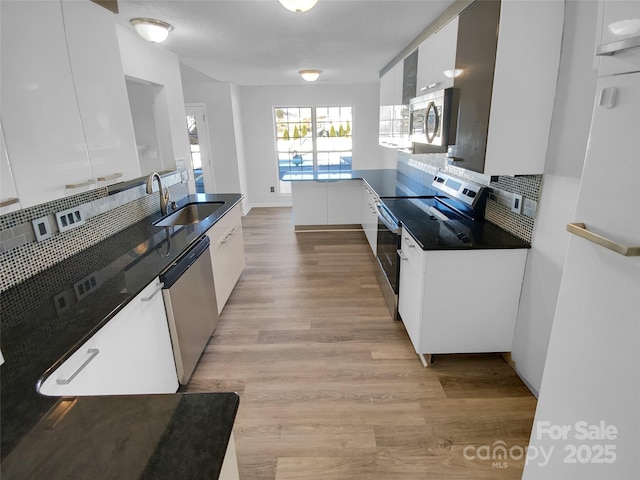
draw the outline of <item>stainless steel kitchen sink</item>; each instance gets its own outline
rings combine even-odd
[[[208,202],[204,203],[191,203],[184,206],[177,210],[173,213],[157,222],[153,225],[160,227],[165,227],[177,225],[184,225],[195,224],[205,219],[214,213],[226,203],[224,202]]]

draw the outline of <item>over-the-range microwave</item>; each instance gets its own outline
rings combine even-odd
[[[457,124],[457,116],[459,100],[459,91],[455,88],[448,88],[411,99],[409,107],[410,111],[410,142],[415,143],[444,147],[455,143]]]

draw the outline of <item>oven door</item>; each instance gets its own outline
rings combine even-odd
[[[383,205],[377,203],[378,217],[377,246],[376,255],[382,271],[386,280],[394,295],[398,295],[399,273],[399,258],[398,253],[400,238],[400,227],[392,216]]]

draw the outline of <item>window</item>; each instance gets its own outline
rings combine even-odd
[[[305,178],[313,178],[314,173],[319,178],[340,178],[349,177],[352,169],[352,107],[276,107],[274,111],[276,130],[276,144],[280,193],[291,193],[290,180]]]

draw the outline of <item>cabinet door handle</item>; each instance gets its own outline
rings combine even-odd
[[[596,55],[603,56],[610,56],[622,51],[627,50],[633,48],[640,47],[640,36],[637,36],[613,42],[598,46],[596,50]]]
[[[147,302],[151,300],[164,286],[164,282],[160,282],[156,284],[156,290],[150,295],[141,299],[142,302]]]
[[[89,179],[84,182],[72,184],[66,184],[65,187],[67,189],[74,189],[79,188],[97,183],[95,179]]]
[[[8,198],[0,200],[0,207],[3,207],[19,203],[19,199],[17,198]]]
[[[90,348],[86,350],[89,355],[85,360],[69,377],[55,380],[58,385],[66,385],[72,382],[75,377],[98,355],[99,349]]]
[[[415,248],[416,246],[417,245],[411,244],[406,245],[410,248]],[[405,236],[404,239],[405,241],[410,242],[410,238]]]
[[[581,237],[589,241],[613,251],[624,256],[640,256],[640,246],[625,246],[592,232],[588,231],[584,223],[570,223],[566,226],[568,231],[573,234]]]
[[[100,181],[107,181],[119,178],[120,178],[124,175],[123,174],[118,172],[107,176],[98,177],[97,180]]]
[[[397,253],[401,260],[404,261],[408,260],[408,257],[403,256],[403,254],[402,250],[397,250]]]
[[[221,244],[225,244],[228,243],[229,239],[236,233],[237,229],[235,226],[230,232],[226,234],[224,238],[220,241]]]

